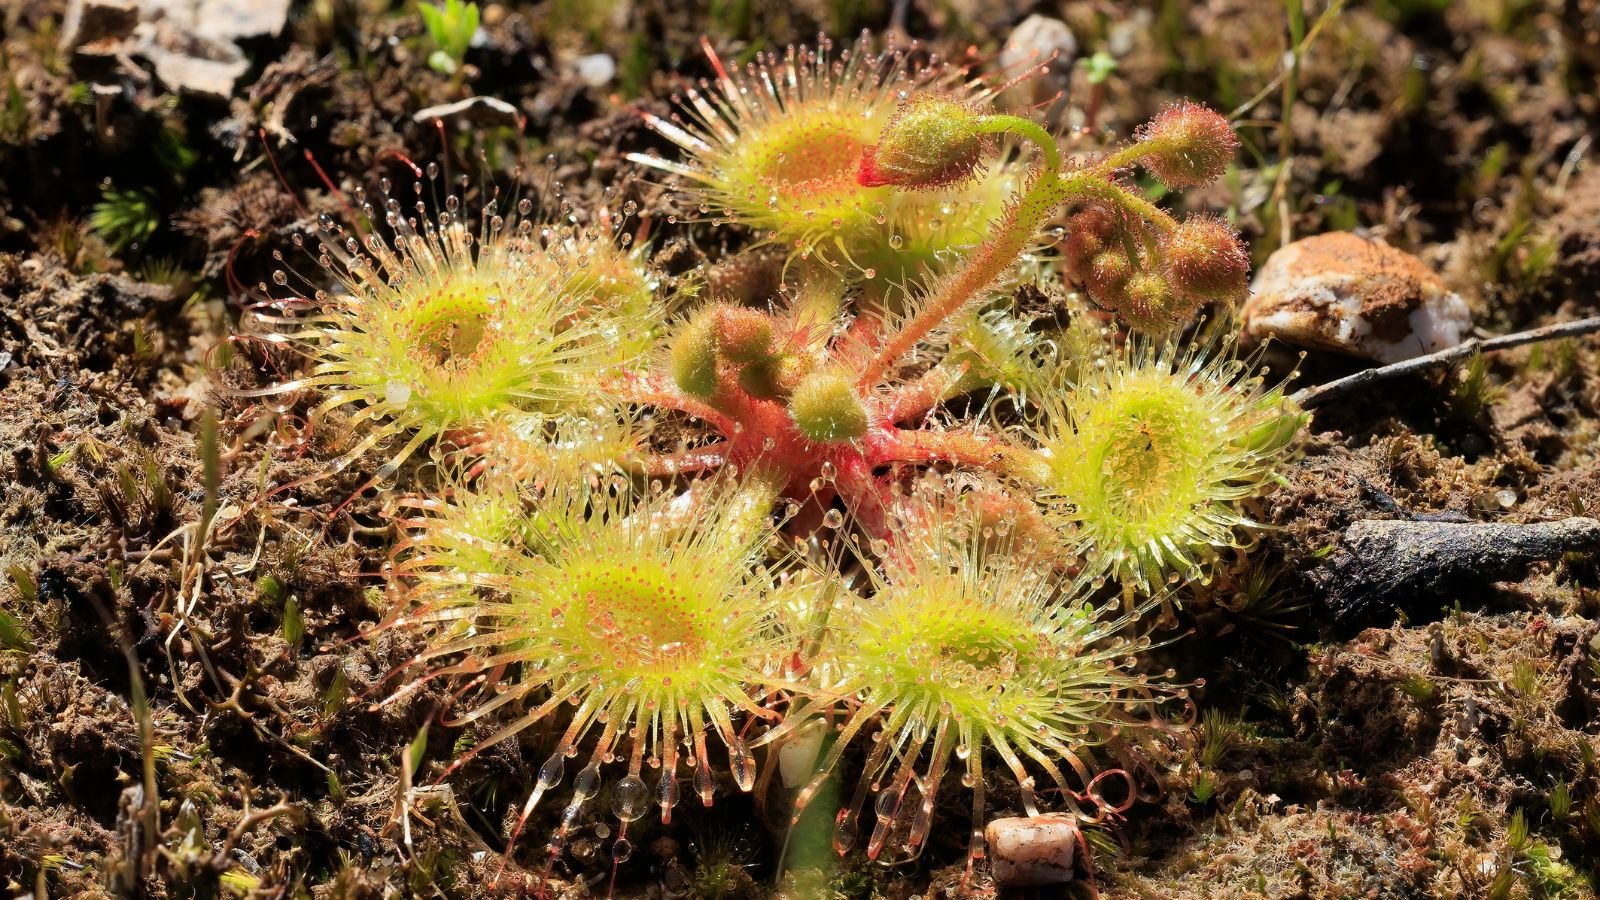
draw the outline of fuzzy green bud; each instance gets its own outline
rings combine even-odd
[[[835,442],[852,440],[864,436],[868,427],[867,412],[853,385],[853,379],[847,374],[837,371],[822,371],[809,374],[798,383],[789,400],[790,415],[801,432],[810,439],[821,442]]]
[[[980,117],[964,104],[939,94],[919,93],[904,100],[882,133],[876,146],[867,148],[861,159],[857,179],[859,184],[870,187],[886,185],[918,189],[936,189],[963,181],[973,176],[987,148],[986,139],[978,127]]]
[[[1138,273],[1129,278],[1119,297],[1108,303],[1130,326],[1150,334],[1161,334],[1188,320],[1198,303],[1176,293],[1167,279],[1157,272],[1146,270]]]
[[[675,384],[687,394],[709,398],[717,392],[718,385],[717,370],[718,365],[717,312],[716,308],[708,308],[688,321],[673,338],[669,350],[669,372]]]
[[[1098,253],[1090,260],[1089,265],[1081,277],[1085,289],[1091,298],[1103,306],[1111,306],[1114,298],[1123,291],[1134,270],[1128,256],[1119,248],[1108,248]]]
[[[774,378],[780,394],[786,396],[793,392],[803,378],[812,371],[816,360],[812,357],[800,354],[785,354],[773,358]]]
[[[1090,206],[1072,215],[1067,222],[1067,236],[1063,246],[1064,261],[1068,270],[1081,279],[1095,257],[1116,240],[1115,234],[1118,224],[1113,213],[1103,206]]]

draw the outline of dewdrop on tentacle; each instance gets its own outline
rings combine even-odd
[[[482,690],[451,723],[495,722],[498,728],[453,760],[446,777],[480,753],[571,706],[570,720],[543,764],[508,841],[512,845],[540,800],[572,778],[568,760],[579,768],[551,857],[560,854],[568,825],[608,780],[615,814],[624,824],[616,854],[627,856],[626,826],[655,808],[666,823],[684,790],[679,769],[687,767],[687,791],[709,806],[716,790],[715,757],[726,756],[724,768],[741,791],[754,786],[755,761],[742,735],[742,722],[772,716],[760,704],[761,686],[777,675],[793,651],[778,624],[777,570],[768,561],[777,534],[770,515],[778,488],[757,474],[697,486],[688,494],[631,494],[625,480],[554,484],[525,509],[515,491],[472,495],[457,503],[437,503],[406,523],[414,530],[397,571],[415,584],[410,601],[389,625],[423,633],[429,645],[411,662],[414,673],[390,700],[405,696],[440,677]],[[620,777],[604,773],[619,760]]]
[[[684,177],[688,192],[701,208],[751,229],[763,241],[784,247],[794,258],[815,259],[853,279],[891,283],[947,265],[949,252],[966,250],[983,240],[989,222],[1000,215],[1026,170],[1019,162],[999,161],[974,178],[950,177],[939,191],[908,193],[857,181],[863,157],[895,114],[901,97],[928,92],[968,107],[986,106],[1006,85],[1006,76],[977,77],[966,66],[935,58],[923,63],[912,62],[908,51],[873,52],[865,34],[850,47],[836,52],[832,41],[821,37],[816,48],[790,46],[783,54],[762,54],[744,70],[730,70],[706,42],[702,42],[718,77],[685,87],[670,118],[643,113],[650,127],[687,153],[681,162],[641,153],[629,155],[635,162]]]
[[[974,506],[919,492],[898,509],[897,531],[911,537],[882,549],[882,563],[865,565],[870,587],[863,596],[842,595],[830,618],[829,667],[835,686],[762,740],[769,741],[806,727],[812,714],[827,709],[830,695],[854,698],[818,776],[797,795],[795,819],[838,767],[848,747],[867,743],[865,769],[835,821],[834,847],[841,854],[859,846],[874,860],[889,850],[915,858],[929,838],[945,774],[954,767],[972,800],[970,860],[984,856],[986,767],[997,764],[1017,782],[1027,814],[1039,815],[1043,800],[1042,779],[1061,797],[1055,804],[1087,822],[1126,808],[1103,795],[1104,779],[1128,775],[1114,763],[1141,740],[1143,726],[1164,727],[1159,708],[1180,699],[1182,690],[1151,681],[1133,668],[1148,640],[1132,632],[1136,619],[1090,605],[1033,554],[1020,536],[996,533]]]
[[[531,200],[501,197],[496,187],[473,214],[464,188],[445,194],[442,209],[431,210],[419,180],[409,201],[384,177],[376,199],[357,188],[352,196],[372,228],[358,222],[345,225],[324,214],[312,241],[296,241],[312,253],[323,273],[315,278],[274,273],[279,291],[248,320],[265,331],[262,340],[299,351],[310,359],[305,376],[245,395],[264,396],[309,388],[321,394],[312,419],[345,409],[354,444],[333,464],[338,470],[392,437],[408,440],[388,458],[388,470],[444,435],[490,427],[502,416],[539,415],[551,420],[589,409],[605,373],[636,361],[662,314],[642,259],[610,234],[535,218]],[[438,180],[438,166],[428,165],[429,181]]]

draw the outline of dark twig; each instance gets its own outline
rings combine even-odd
[[[1550,522],[1519,524],[1496,522],[1453,522],[1406,520],[1363,520],[1352,523],[1343,533],[1335,551],[1323,566],[1307,574],[1336,625],[1347,627],[1381,623],[1398,608],[1414,619],[1433,617],[1450,603],[1472,598],[1492,582],[1523,578],[1534,563],[1557,559],[1567,552],[1590,554],[1600,548],[1600,520],[1576,517]]]
[[[1495,351],[1540,342],[1600,332],[1600,316],[1556,324],[1483,340],[1470,339],[1456,346],[1430,354],[1375,368],[1364,370],[1343,378],[1296,392],[1291,399],[1303,409],[1315,408],[1333,399],[1380,381],[1441,367],[1482,352]]]

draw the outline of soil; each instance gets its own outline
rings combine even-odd
[[[0,707],[0,881],[7,896],[470,896],[526,892],[544,865],[531,842],[497,882],[506,825],[533,780],[542,734],[486,754],[442,787],[426,788],[463,735],[432,720],[444,689],[379,709],[387,674],[414,652],[403,635],[363,633],[383,617],[392,491],[358,491],[377,462],[274,492],[326,467],[338,439],[304,427],[305,397],[262,407],[232,389],[273,384],[296,360],[230,338],[242,306],[319,214],[340,215],[347,190],[419,159],[505,172],[520,159],[582,207],[607,191],[642,204],[665,277],[705,276],[716,293],[777,277],[769,260],[722,261],[741,240],[684,216],[671,189],[626,164],[627,151],[673,150],[644,128],[638,109],[662,113],[680,81],[709,75],[701,34],[738,61],[752,50],[897,24],[936,52],[993,51],[1029,12],[1060,16],[1086,55],[1105,49],[1119,60],[1098,104],[1098,126],[1123,135],[1179,95],[1231,110],[1249,101],[1238,174],[1182,202],[1231,212],[1261,261],[1289,235],[1358,228],[1420,256],[1471,302],[1484,334],[1600,313],[1599,8],[1592,0],[1370,0],[1332,15],[1301,62],[1287,170],[1278,158],[1287,21],[1279,0],[1144,3],[800,0],[783,4],[633,0],[490,3],[459,78],[434,73],[414,6],[377,0],[300,1],[281,35],[240,39],[250,66],[227,99],[171,91],[139,57],[85,59],[59,49],[66,0],[10,0],[0,12],[0,562]],[[1517,524],[1600,511],[1600,341],[1592,338],[1502,352],[1472,367],[1386,384],[1319,409],[1281,488],[1259,502],[1260,544],[1187,600],[1165,658],[1195,689],[1200,718],[1121,824],[1092,832],[1096,876],[1010,897],[1594,897],[1600,862],[1600,561],[1578,553],[1536,565],[1526,578],[1425,601],[1355,634],[1333,622],[1310,577],[1352,521],[1436,516]],[[616,897],[935,897],[995,894],[984,870],[962,879],[966,824],[956,809],[919,860],[893,868],[836,860],[821,884],[775,877],[782,840],[769,811],[737,796],[630,835],[639,849],[617,874]],[[588,813],[548,885],[560,896],[604,896],[611,874],[609,818]],[[508,100],[522,118],[416,122],[413,112],[475,94]],[[93,211],[112,191],[137,193],[148,232],[106,225]],[[610,53],[618,72],[598,88],[579,80],[576,59]],[[1300,367],[1306,383],[1346,375],[1355,362],[1312,356]],[[152,839],[137,813],[149,786],[157,790],[163,832]],[[1082,110],[1092,91],[1082,68],[1062,73],[1071,105]],[[996,783],[990,813],[1017,814],[1017,794]]]

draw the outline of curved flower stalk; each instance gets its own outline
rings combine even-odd
[[[1252,358],[1233,358],[1231,340],[1211,338],[1180,345],[1134,339],[1102,365],[1082,368],[1069,390],[1039,393],[1042,408],[1030,435],[1037,449],[1017,448],[1018,473],[1043,495],[1049,518],[1058,524],[1084,562],[1086,579],[1110,577],[1148,593],[1179,579],[1207,579],[1205,566],[1221,548],[1246,546],[1253,523],[1237,502],[1269,489],[1306,417],[1285,396],[1282,383],[1267,387]]]
[[[1039,342],[1028,334],[1028,323],[1000,309],[970,318],[975,307],[1031,245],[1044,221],[1071,203],[1119,211],[1126,234],[1170,259],[1185,246],[1185,278],[1218,296],[1237,294],[1232,265],[1239,241],[1204,218],[1180,223],[1117,180],[1120,169],[1138,162],[1182,185],[1217,177],[1232,152],[1232,132],[1220,116],[1195,106],[1156,119],[1131,146],[1092,166],[1066,169],[1056,140],[1039,126],[1018,116],[980,113],[968,99],[926,89],[909,93],[883,123],[873,144],[851,147],[857,186],[932,198],[953,184],[970,183],[1002,137],[1030,143],[1037,152],[1035,168],[980,246],[908,303],[910,309],[822,320],[800,316],[794,308],[769,312],[726,304],[703,305],[673,330],[661,374],[631,373],[610,386],[617,396],[638,404],[676,409],[706,422],[722,439],[650,462],[653,474],[673,474],[759,464],[783,475],[788,496],[825,508],[837,494],[870,531],[885,529],[886,484],[880,474],[903,465],[951,465],[1006,475],[1016,469],[1011,442],[982,430],[927,427],[931,414],[946,400],[984,387],[1021,396],[1036,390]],[[1208,247],[1227,264],[1208,268],[1196,245]],[[857,69],[841,63],[838,72],[860,80]],[[728,131],[729,146],[743,145],[739,131]]]
[[[572,224],[536,221],[530,200],[489,198],[473,220],[460,193],[446,195],[443,210],[430,220],[420,199],[412,212],[403,207],[385,178],[375,206],[360,190],[354,195],[368,221],[387,223],[383,233],[322,217],[314,241],[315,258],[337,288],[331,292],[280,269],[272,279],[285,292],[255,310],[251,320],[264,331],[257,339],[304,354],[311,361],[308,375],[246,395],[279,395],[309,389],[324,395],[310,415],[315,422],[340,409],[350,410],[344,426],[358,438],[330,468],[339,471],[387,439],[406,438],[381,471],[390,472],[417,450],[448,434],[464,445],[503,418],[534,416],[553,423],[572,413],[591,414],[605,375],[638,359],[664,315],[642,256],[605,229],[581,229]]]
[[[1014,115],[980,114],[958,104],[941,104],[937,116],[917,114],[930,101],[914,96],[902,102],[902,113],[889,123],[872,152],[865,157],[857,179],[865,184],[887,184],[914,191],[937,189],[961,171],[974,172],[982,163],[992,135],[1008,135],[1031,144],[1041,158],[1029,181],[991,231],[991,236],[958,268],[931,285],[904,324],[888,331],[858,379],[861,385],[873,384],[950,317],[977,300],[1010,268],[1048,218],[1070,204],[1081,204],[1102,223],[1096,231],[1075,220],[1071,232],[1079,240],[1092,233],[1101,243],[1075,252],[1069,241],[1069,264],[1082,260],[1117,268],[1118,277],[1106,277],[1089,295],[1139,328],[1167,330],[1186,320],[1200,302],[1240,300],[1247,290],[1248,259],[1236,235],[1212,217],[1198,217],[1181,223],[1117,180],[1119,170],[1137,163],[1180,188],[1208,183],[1220,176],[1238,143],[1229,125],[1220,115],[1192,103],[1170,109],[1140,130],[1137,142],[1090,166],[1066,168],[1056,139],[1034,122]]]
[[[848,748],[870,733],[871,745],[863,774],[835,823],[834,848],[844,854],[865,834],[865,854],[875,860],[889,847],[915,857],[928,837],[942,785],[952,767],[972,796],[970,860],[984,856],[985,765],[996,759],[1017,782],[1027,814],[1041,813],[1041,777],[1059,794],[1059,807],[1084,821],[1100,821],[1125,809],[1134,792],[1115,802],[1101,793],[1105,779],[1130,776],[1121,768],[1102,769],[1104,751],[1113,740],[1136,741],[1139,728],[1166,727],[1160,708],[1185,698],[1185,690],[1138,673],[1134,661],[1150,640],[1133,632],[1139,611],[1120,615],[1086,601],[1016,533],[988,522],[981,502],[973,505],[919,492],[897,512],[910,540],[878,546],[884,561],[866,565],[869,584],[864,596],[844,597],[831,614],[825,670],[830,684],[760,742],[775,741],[804,726],[835,697],[851,697],[852,706],[816,776],[796,797],[796,820],[838,766]],[[874,795],[871,822],[862,819],[868,794]]]
[[[453,760],[443,778],[479,754],[572,706],[557,745],[543,763],[508,842],[513,846],[540,799],[566,781],[568,760],[584,752],[550,857],[560,856],[568,829],[602,786],[604,766],[623,759],[624,774],[609,785],[613,812],[623,825],[615,853],[627,857],[626,826],[656,807],[666,823],[680,797],[679,768],[688,768],[692,792],[710,806],[717,783],[708,737],[720,741],[734,785],[747,792],[755,782],[755,764],[737,722],[773,716],[760,703],[763,687],[779,678],[791,652],[788,638],[777,626],[784,562],[768,563],[776,534],[770,512],[777,489],[758,472],[736,483],[730,478],[680,496],[657,492],[634,497],[623,480],[554,484],[528,506],[516,487],[499,482],[451,503],[428,501],[407,523],[414,532],[403,551],[397,574],[415,582],[410,601],[389,625],[425,633],[429,646],[408,663],[414,675],[385,702],[397,701],[439,677],[482,688],[482,699],[447,723],[454,726],[500,720],[499,727]]]
[[[786,247],[794,258],[818,260],[852,281],[880,279],[897,285],[928,271],[946,268],[956,254],[977,245],[1023,179],[1024,167],[1004,160],[982,172],[948,182],[940,194],[911,195],[859,182],[856,176],[864,153],[872,147],[906,93],[936,92],[977,109],[1009,85],[1005,75],[975,76],[971,66],[934,58],[922,64],[911,61],[916,48],[874,53],[868,35],[835,53],[833,42],[823,37],[815,48],[790,46],[783,54],[762,54],[743,71],[730,71],[706,40],[702,44],[717,78],[686,87],[670,119],[644,112],[647,125],[688,154],[682,162],[645,154],[630,154],[632,161],[684,177],[699,212],[749,227],[762,241]]]

